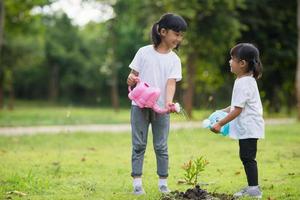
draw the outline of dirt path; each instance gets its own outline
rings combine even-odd
[[[0,135],[11,136],[23,135],[46,134],[71,133],[78,132],[95,132],[99,133],[104,132],[117,133],[126,132],[130,133],[130,124],[101,124],[97,125],[65,125],[43,126],[21,127],[0,127]],[[190,122],[177,122],[171,123],[171,130],[186,129],[190,129],[201,128],[201,122],[197,121],[192,121]],[[282,118],[280,119],[269,119],[265,120],[267,125],[274,124],[274,125],[295,123],[297,121],[292,118]]]

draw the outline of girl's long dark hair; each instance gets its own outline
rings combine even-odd
[[[240,60],[244,60],[246,61],[248,65],[247,72],[253,71],[253,76],[255,79],[259,79],[262,75],[262,73],[263,67],[260,59],[260,55],[259,51],[253,44],[249,43],[239,43],[231,49],[230,54],[231,56]]]
[[[162,28],[169,30],[170,29],[176,32],[185,31],[186,31],[187,27],[187,23],[186,22],[181,16],[170,13],[167,13],[162,16],[159,21],[155,23],[152,27],[152,35],[151,33],[153,43],[155,48],[161,43],[161,37],[159,33]]]

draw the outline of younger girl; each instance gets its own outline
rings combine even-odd
[[[237,76],[234,85],[232,95],[231,104],[232,105],[222,110],[229,113],[228,115],[213,126],[211,130],[216,133],[220,132],[221,127],[230,121],[230,128],[229,137],[239,140],[239,149],[240,158],[244,166],[244,168],[247,178],[248,184],[249,185],[233,195],[237,197],[248,196],[259,198],[262,198],[262,193],[258,183],[258,174],[256,158],[257,148],[257,140],[260,138],[264,138],[264,121],[262,116],[263,110],[258,88],[257,86],[256,79],[260,78],[262,74],[262,66],[259,55],[259,51],[254,45],[247,43],[240,43],[232,48],[230,52],[231,56],[231,60],[229,62],[231,68],[231,72]]]
[[[180,59],[172,50],[178,48],[183,38],[183,33],[187,27],[185,20],[180,16],[173,14],[165,14],[152,26],[152,40],[153,44],[145,46],[139,49],[134,58],[129,66],[131,70],[126,83],[130,86],[136,85],[137,77],[151,86],[159,88],[161,92],[158,101],[158,106],[168,108],[171,112],[170,105],[172,104],[176,86],[176,82],[181,80],[182,76],[181,71],[181,63]],[[132,143],[132,170],[131,175],[133,179],[134,194],[140,195],[145,193],[142,184],[142,174],[144,155],[146,148],[149,124],[151,123],[153,138],[153,144],[156,156],[157,172],[159,179],[158,184],[160,192],[165,193],[170,192],[167,185],[168,169],[168,147],[167,143],[170,123],[170,118],[169,114],[157,114],[152,110],[147,108],[141,109],[132,100],[131,115]]]

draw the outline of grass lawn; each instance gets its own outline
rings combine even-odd
[[[59,125],[82,124],[105,124],[124,123],[128,123],[129,121],[130,114],[128,109],[121,109],[117,114],[110,108],[100,108],[60,107],[45,107],[41,108],[37,107],[30,108],[26,107],[16,108],[16,109],[12,111],[6,110],[0,112],[0,126],[24,126],[47,125]]]
[[[52,105],[46,102],[24,102],[16,101],[15,109],[11,111],[6,109],[0,111],[0,127],[19,126],[30,126],[53,125],[69,125],[92,124],[112,124],[129,123],[130,119],[130,105],[126,108],[121,108],[117,113],[111,108],[89,107],[68,106],[64,106]],[[193,110],[193,119],[191,120],[196,120],[200,122],[211,114],[214,110]],[[295,118],[296,114],[294,113],[287,114],[283,113],[264,113],[264,118],[280,118],[293,117]],[[182,114],[172,114],[172,121],[185,121],[188,119]]]
[[[130,119],[130,107],[120,109],[119,112],[115,112],[112,108],[87,107],[57,106],[50,106],[46,104],[17,104],[15,109],[11,111],[6,109],[0,111],[0,127],[17,126],[26,126],[49,125],[68,125],[91,124],[108,124],[129,123]],[[194,119],[199,121],[209,116],[210,112],[209,110],[203,111],[196,110],[192,113],[194,114]],[[172,121],[184,121],[187,119],[181,114],[172,114]]]
[[[112,134],[108,133],[76,133],[74,134],[42,135],[11,137],[0,137],[0,199],[16,199],[67,200],[85,199],[110,200],[132,200],[136,199],[151,200],[156,200],[161,197],[157,189],[156,163],[152,145],[151,134],[149,134],[148,144],[144,165],[144,177],[143,182],[147,194],[138,198],[131,194],[132,188],[130,174],[131,139],[129,133]],[[209,184],[203,187],[209,191],[232,193],[245,186],[246,180],[241,162],[238,157],[238,145],[236,141],[218,135],[212,134],[203,129],[172,131],[169,138],[170,168],[169,186],[173,190],[177,189],[183,191],[191,186],[178,185],[177,181],[183,178],[182,163],[203,155],[210,163],[200,177],[200,182]],[[259,141],[258,152],[259,179],[264,193],[264,199],[289,200],[300,200],[300,123],[287,125],[274,125],[266,127],[266,139]],[[18,191],[28,194],[19,198],[17,194],[7,194],[12,191]]]

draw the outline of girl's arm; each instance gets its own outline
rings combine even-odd
[[[224,118],[215,124],[211,129],[211,131],[216,132],[214,133],[219,133],[222,126],[223,126],[234,119],[241,113],[243,108],[239,107],[237,107],[235,106],[233,110]],[[226,110],[228,108],[227,106]]]
[[[173,99],[176,89],[176,79],[168,79],[166,87],[166,102],[165,106],[167,107],[171,104],[173,103]]]
[[[127,83],[130,87],[131,86],[135,85],[137,81],[137,78],[139,74],[138,72],[132,69],[129,75],[128,74]]]

